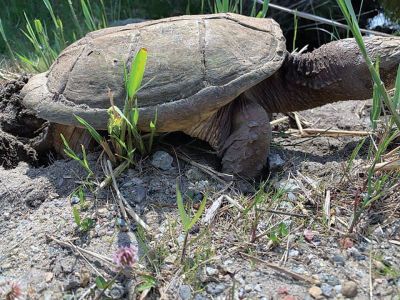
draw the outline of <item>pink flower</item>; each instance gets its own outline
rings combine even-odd
[[[14,300],[21,299],[22,297],[22,290],[19,284],[15,282],[7,281],[5,282],[0,282],[0,297],[1,299],[10,300]]]
[[[138,260],[138,250],[136,246],[132,245],[128,246],[126,246],[118,248],[118,249],[114,254],[113,260],[117,265],[119,267],[133,267],[134,265]]]

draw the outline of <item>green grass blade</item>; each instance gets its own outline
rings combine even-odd
[[[176,193],[178,209],[181,219],[184,230],[187,231],[189,230],[190,220],[189,216],[188,216],[184,207],[183,200],[179,187],[179,186],[177,183],[176,189]]]
[[[204,212],[207,200],[207,198],[208,197],[204,196],[202,201],[197,211],[191,220],[188,226],[189,230],[195,225],[200,218],[203,213]]]
[[[395,93],[393,97],[393,103],[395,108],[398,109],[400,108],[400,64],[397,71],[397,73],[395,85]]]
[[[85,120],[77,115],[74,115],[74,116],[80,124],[82,124],[88,131],[94,140],[96,140],[97,143],[101,144],[103,140],[103,139],[96,129],[92,126]]]
[[[147,51],[145,48],[141,48],[136,55],[133,62],[132,63],[129,75],[127,86],[128,94],[128,98],[132,100],[141,84],[144,74],[146,64],[147,60]]]

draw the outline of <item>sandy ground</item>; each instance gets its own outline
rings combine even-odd
[[[150,227],[148,235],[143,239],[143,230],[139,230],[135,222],[127,223],[123,220],[113,190],[106,188],[96,195],[92,191],[105,176],[96,152],[88,157],[96,175],[88,187],[85,172],[77,162],[66,159],[56,159],[53,154],[39,155],[28,145],[36,143],[43,128],[43,121],[30,121],[30,130],[20,131],[21,121],[28,113],[18,105],[18,82],[2,87],[0,103],[0,154],[2,167],[0,167],[0,290],[14,282],[21,287],[24,297],[32,299],[94,299],[98,297],[106,299],[134,299],[144,292],[138,292],[138,284],[144,280],[143,272],[154,277],[157,285],[146,295],[151,299],[303,299],[346,298],[367,299],[371,293],[377,299],[398,299],[400,287],[400,252],[399,191],[395,190],[384,195],[364,214],[352,234],[347,234],[355,203],[364,195],[365,172],[363,168],[367,163],[368,142],[363,146],[350,171],[345,172],[351,153],[360,141],[361,137],[297,137],[281,133],[289,127],[287,122],[275,127],[274,141],[270,160],[273,165],[263,200],[246,214],[224,198],[211,225],[196,225],[189,236],[190,243],[184,263],[179,263],[183,239],[182,228],[176,203],[176,185],[178,181],[186,203],[195,212],[203,195],[207,194],[207,208],[223,194],[244,207],[249,207],[254,200],[254,195],[244,195],[224,180],[218,180],[192,164],[177,159],[174,153],[183,151],[203,165],[213,156],[186,146],[164,147],[161,154],[173,161],[161,166],[151,156],[142,160],[138,167],[129,170],[117,178],[120,191],[132,207]],[[363,102],[350,101],[325,106],[300,113],[315,129],[368,130],[369,118]],[[119,275],[112,261],[113,254],[120,245],[139,244],[142,269]],[[86,232],[76,225],[72,212],[73,206],[79,207],[73,193],[82,185],[86,196],[85,208],[80,206],[81,219],[90,218],[94,225]],[[101,296],[94,279],[99,276],[109,279],[116,277],[115,283]],[[286,188],[279,197],[275,197],[278,186]],[[328,193],[330,206],[324,210]]]

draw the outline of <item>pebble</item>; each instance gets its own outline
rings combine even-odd
[[[225,289],[225,285],[221,283],[218,283],[212,282],[206,285],[206,291],[208,294],[215,295],[213,296],[221,294]]]
[[[189,181],[190,181],[194,182],[203,180],[205,176],[199,169],[195,167],[191,167],[185,174]]]
[[[347,281],[342,284],[341,294],[345,297],[350,298],[354,298],[357,294],[358,290],[357,285],[355,282],[351,281]]]
[[[290,249],[289,252],[289,257],[298,257],[300,255],[299,251],[294,249]]]
[[[123,286],[119,284],[115,283],[116,284],[113,284],[111,288],[110,288],[105,291],[105,295],[110,298],[115,300],[119,299],[123,299],[124,293],[125,295],[125,290]]]
[[[72,196],[70,201],[71,205],[74,205],[79,204],[80,200],[78,196],[74,195],[75,196]]]
[[[340,284],[340,280],[334,275],[326,274],[321,274],[320,277],[320,281],[323,282],[324,282],[332,286],[335,286]]]
[[[322,283],[321,286],[321,290],[323,295],[327,297],[332,297],[333,295],[333,287],[331,285],[324,283]]]
[[[356,260],[358,261],[365,260],[366,260],[366,256],[360,253],[360,252],[357,248],[353,247],[352,247],[348,249],[347,248],[347,253]]]
[[[337,254],[332,257],[332,262],[333,260],[334,265],[339,266],[344,266],[345,264],[345,258],[343,256],[339,255],[338,256]]]
[[[311,296],[315,299],[321,299],[323,298],[322,293],[322,292],[321,288],[320,288],[316,286],[312,286],[308,291]]]
[[[11,216],[9,212],[4,212],[3,215],[3,219],[6,221],[10,220],[10,216]]]
[[[285,162],[281,157],[280,155],[276,153],[277,154],[270,154],[269,157],[269,166],[271,171],[280,169],[284,166]]]
[[[191,289],[189,285],[181,285],[179,289],[179,295],[181,300],[188,300],[192,298],[192,293]]]
[[[336,294],[340,294],[342,289],[342,285],[336,285],[335,287],[334,285],[334,289],[336,293]]]
[[[294,179],[285,180],[278,181],[278,188],[285,190],[287,192],[295,192],[299,190],[300,190],[300,188],[297,183]]]
[[[121,231],[126,232],[129,230],[128,224],[124,219],[120,218],[116,218],[116,219],[115,223],[118,228],[120,228]]]
[[[147,191],[145,187],[140,185],[139,185],[127,190],[125,190],[126,198],[130,205],[135,206],[138,204],[144,203],[146,201],[147,195]]]
[[[215,276],[219,274],[217,273],[219,273],[217,269],[210,267],[206,267],[206,274],[209,276]]]
[[[172,164],[173,160],[172,156],[167,153],[168,152],[162,151],[156,151],[153,155],[152,157],[151,164],[155,167],[165,171],[169,170],[172,168]]]

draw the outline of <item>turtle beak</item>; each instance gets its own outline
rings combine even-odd
[[[376,37],[371,37],[365,38],[365,43],[368,53],[373,61],[380,60],[380,74],[382,79],[386,85],[387,88],[393,88],[395,83],[397,73],[400,63],[400,37]]]

